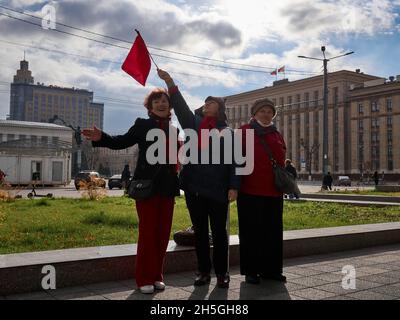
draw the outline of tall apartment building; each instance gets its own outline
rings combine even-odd
[[[34,84],[34,79],[30,70],[28,61],[24,60],[20,62],[20,68],[17,72],[11,85],[10,102],[10,120],[28,121],[35,122],[47,122],[56,115],[70,125],[83,128],[95,125],[100,128],[103,128],[104,118],[104,103],[93,103],[93,92],[85,90],[73,88],[66,88],[55,86],[46,86],[40,83]]]
[[[292,81],[286,79],[277,81],[271,86],[226,97],[228,122],[232,128],[238,128],[251,118],[250,109],[255,100],[267,97],[271,99],[277,107],[278,112],[275,121],[279,131],[283,134],[287,148],[287,157],[291,159],[301,175],[306,176],[311,172],[314,177],[322,175],[323,115],[323,75]],[[351,112],[351,89],[362,85],[367,81],[381,79],[375,76],[364,74],[358,70],[355,72],[344,70],[330,73],[328,83],[329,92],[328,103],[328,126],[329,138],[328,169],[335,174],[350,174],[352,170],[352,146],[350,142],[352,137],[350,116]]]

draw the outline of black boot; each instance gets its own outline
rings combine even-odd
[[[278,281],[279,282],[286,282],[287,280],[285,276],[281,274],[277,273],[279,274],[262,274],[261,277],[262,279]]]
[[[229,286],[230,278],[228,274],[223,274],[225,275],[217,275],[217,286],[220,288],[229,288]]]
[[[245,278],[246,283],[253,284],[260,284],[260,277],[257,275],[246,275]]]
[[[195,279],[194,286],[202,286],[210,283],[211,278],[209,273],[198,273]]]

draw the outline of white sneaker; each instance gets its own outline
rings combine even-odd
[[[156,281],[154,284],[155,289],[158,290],[165,290],[165,288],[166,286],[164,282]]]
[[[139,288],[140,292],[144,294],[150,294],[154,293],[154,286],[150,285],[145,285],[147,286],[143,286]]]

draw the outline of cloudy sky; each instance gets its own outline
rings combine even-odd
[[[400,68],[397,61],[400,54],[400,0],[315,0],[282,0],[278,1],[262,0],[198,0],[194,1],[178,0],[63,0],[50,2],[41,0],[0,0],[0,5],[39,17],[43,17],[42,8],[49,3],[56,9],[57,30],[64,31],[107,43],[105,44],[41,28],[41,19],[0,8],[0,119],[4,119],[9,112],[9,84],[23,57],[24,49],[35,79],[46,84],[88,89],[95,92],[95,101],[105,102],[105,130],[114,133],[121,133],[127,130],[136,118],[145,114],[142,104],[144,96],[152,87],[163,86],[153,66],[146,87],[143,87],[119,69],[135,37],[133,29],[139,29],[159,66],[172,74],[192,109],[199,106],[207,95],[227,95],[260,88],[272,84],[276,77],[269,75],[273,68],[286,66],[289,81],[321,73],[323,67],[319,62],[299,59],[298,55],[321,57],[320,46],[326,45],[328,57],[355,50],[353,55],[332,61],[329,66],[329,71],[344,69],[353,70],[360,68],[363,72],[385,77],[400,74]],[[126,41],[120,41],[65,27],[60,24],[67,25]],[[29,22],[13,19],[9,15]]]

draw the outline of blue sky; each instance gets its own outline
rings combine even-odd
[[[326,45],[328,57],[348,51],[355,51],[354,55],[332,61],[329,66],[330,71],[344,69],[353,70],[360,68],[363,72],[385,77],[400,74],[397,61],[400,54],[400,0],[347,0],[329,1],[283,0],[279,1],[251,0],[246,1],[210,0],[191,1],[179,0],[123,0],[117,1],[95,0],[64,0],[51,2],[56,9],[57,22],[66,24],[131,41],[134,37],[133,29],[139,29],[149,46],[165,49],[187,54],[238,63],[273,68],[285,65],[287,69],[298,71],[285,73],[291,81],[321,72],[321,63],[298,59],[297,55],[320,56],[320,45]],[[163,86],[153,67],[146,88],[142,87],[119,69],[128,50],[109,46],[45,30],[0,15],[0,118],[5,118],[9,111],[9,85],[25,50],[36,82],[84,88],[95,91],[95,100],[105,101],[105,130],[112,133],[121,133],[127,130],[137,117],[146,117],[145,109],[141,105],[145,94],[155,86]],[[247,72],[187,63],[170,59],[155,57],[160,67],[171,72],[192,109],[199,106],[207,95],[227,95],[260,88],[271,84],[276,77],[269,75],[270,69],[262,69],[265,73]],[[49,2],[41,0],[0,0],[1,5],[40,16],[42,7]],[[155,54],[205,63],[222,64],[185,56],[149,49]],[[78,32],[84,35],[127,47],[131,45]],[[31,21],[38,20],[0,9],[0,13],[5,13]],[[68,52],[76,56],[44,51],[37,47]],[[58,25],[58,29],[78,33]],[[230,67],[249,68],[230,64],[223,64]],[[103,96],[118,100],[111,102]],[[78,58],[76,54],[90,58]]]

